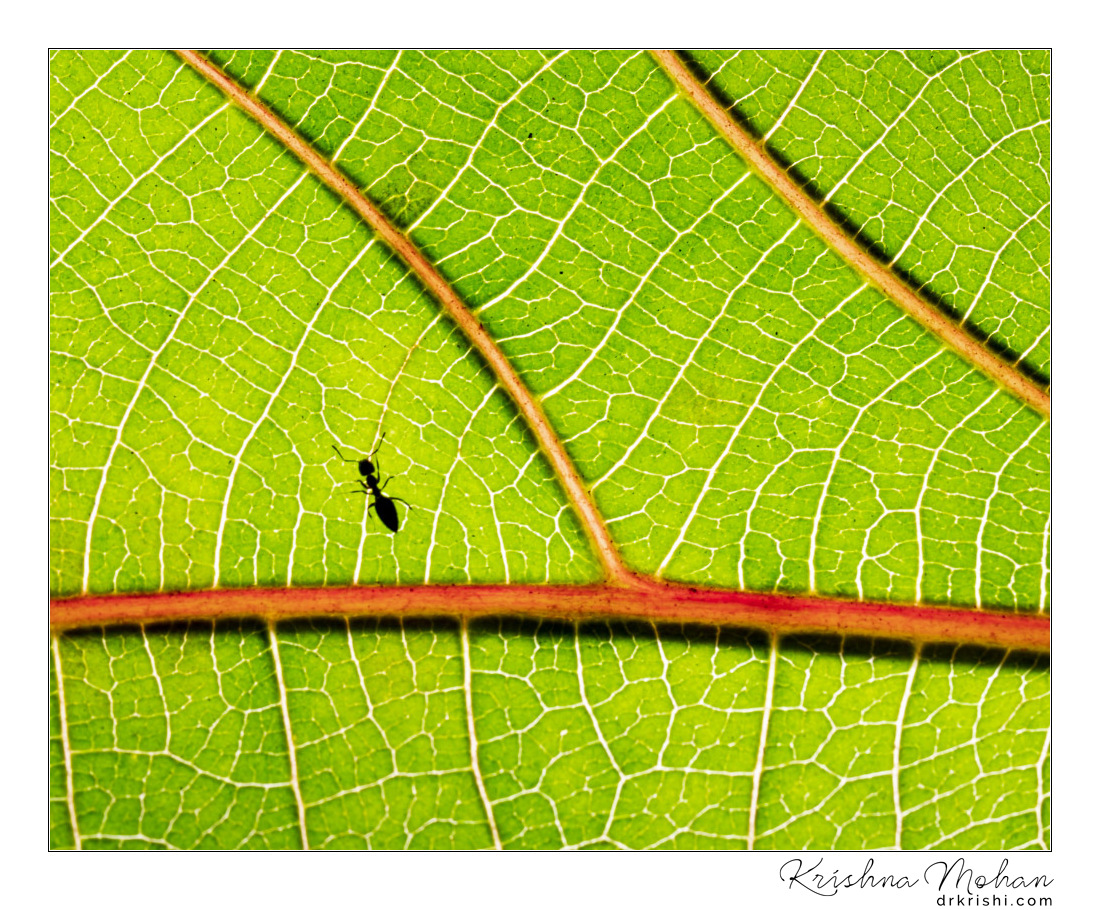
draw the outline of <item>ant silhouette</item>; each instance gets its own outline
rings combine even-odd
[[[392,532],[397,532],[399,528],[399,520],[395,502],[400,502],[410,508],[412,507],[403,499],[384,495],[382,491],[391,478],[388,478],[380,487],[379,482],[380,463],[375,458],[385,436],[383,432],[378,444],[368,457],[360,459],[344,457],[336,446],[332,445],[338,456],[345,462],[356,463],[362,477],[357,481],[364,489],[351,491],[352,494],[361,493],[373,499],[367,506],[368,516],[373,508],[383,524]]]

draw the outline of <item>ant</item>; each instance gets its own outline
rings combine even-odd
[[[388,478],[380,487],[375,465],[380,465],[375,458],[385,436],[383,432],[378,444],[368,457],[360,459],[346,459],[336,446],[332,446],[340,458],[346,462],[356,463],[362,478],[357,481],[363,489],[350,491],[354,493],[360,493],[373,498],[367,508],[368,515],[373,507],[384,525],[392,532],[397,532],[399,528],[398,514],[394,502],[400,502],[411,508],[405,500],[384,495],[382,491],[391,478]]]

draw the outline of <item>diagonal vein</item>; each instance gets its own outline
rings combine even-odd
[[[298,366],[298,359],[309,338],[320,315],[346,277],[358,264],[372,245],[368,242],[351,261],[333,283],[304,328],[298,343],[292,354],[290,362],[275,388],[271,393],[261,415],[255,421],[233,458],[222,506],[215,542],[213,587],[218,589],[220,582],[221,554],[231,498],[237,473],[249,445],[259,429],[268,418],[285,385]],[[291,576],[288,570],[288,581]]]
[[[696,79],[675,52],[668,50],[652,50],[653,56],[681,91],[755,171],[815,232],[824,242],[869,282],[914,319],[967,361],[1032,407],[1046,419],[1050,419],[1050,394],[975,338],[961,325],[951,320],[933,304],[920,296],[890,267],[882,264],[852,239],[732,117]]]
[[[220,105],[194,126],[147,168],[132,179],[129,185],[116,196],[91,223],[86,226],[70,244],[53,259],[49,266],[51,270],[59,263],[90,234],[93,229],[106,220],[119,202],[127,198],[130,192],[148,175],[156,172],[156,169],[178,149],[194,136],[210,121],[225,110],[226,105]]]
[[[83,561],[82,591],[88,593],[91,577],[91,565],[93,534],[109,472],[122,441],[131,414],[144,389],[153,392],[149,380],[160,357],[176,337],[194,302],[215,277],[252,238],[269,217],[294,191],[305,177],[304,171],[275,203],[206,276],[201,283],[189,296],[161,345],[153,352],[145,369],[121,418],[102,470],[87,525]]]
[[[503,352],[451,286],[406,235],[395,227],[378,208],[363,195],[357,187],[278,116],[199,53],[192,50],[177,50],[181,58],[209,80],[297,157],[371,227],[379,237],[410,269],[460,329],[496,375],[529,426],[573,506],[610,580],[627,584],[634,577],[624,565],[604,523],[568,454],[533,395],[520,378]]]

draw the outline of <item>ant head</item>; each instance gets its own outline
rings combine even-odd
[[[358,461],[358,469],[361,475],[368,476],[375,473],[375,469],[372,461],[368,458],[364,458]]]

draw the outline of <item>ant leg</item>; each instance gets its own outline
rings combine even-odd
[[[357,462],[357,459],[351,459],[345,458],[337,447],[333,443],[332,447],[337,453],[340,458],[346,462]]]
[[[369,518],[371,511],[371,509],[375,508],[375,503],[372,501],[368,503],[366,513]],[[369,495],[367,490],[353,490],[345,495],[352,495],[357,493],[361,493],[364,495]]]
[[[400,502],[410,509],[413,507],[404,500],[400,498],[396,497],[386,497],[390,500],[396,502]]]

